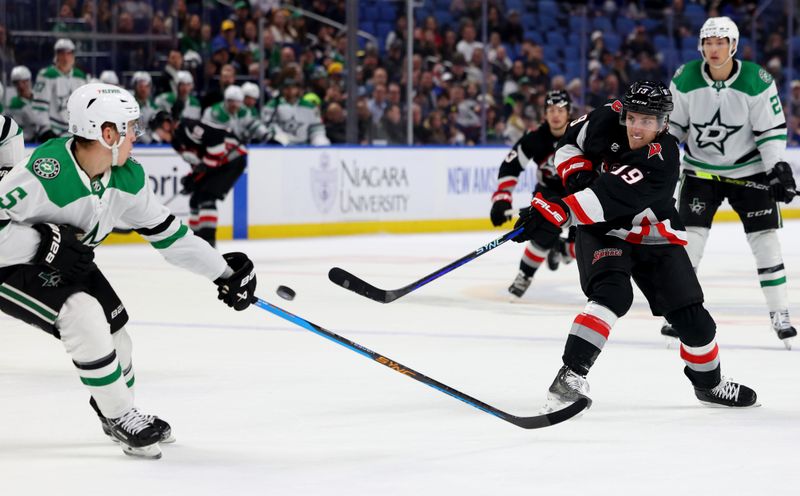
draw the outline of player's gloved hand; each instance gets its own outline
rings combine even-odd
[[[43,223],[31,226],[41,235],[41,241],[32,261],[37,264],[41,264],[58,271],[63,277],[71,281],[82,281],[96,266],[93,261],[94,253],[92,248],[81,243],[78,238],[78,232],[73,226]]]
[[[193,173],[189,173],[180,179],[181,189],[179,193],[182,195],[189,195],[195,192],[197,184]]]
[[[36,138],[39,143],[43,143],[51,139],[59,137],[50,129],[48,129],[39,133]]]
[[[572,194],[585,189],[592,185],[598,176],[597,172],[591,171],[580,171],[570,175],[564,183],[567,191]]]
[[[770,191],[774,199],[779,202],[787,203],[791,202],[796,195],[796,186],[791,167],[787,162],[782,161],[776,163],[774,167],[767,173],[767,179],[769,183]]]
[[[225,253],[223,256],[229,267],[233,270],[233,274],[226,278],[220,277],[213,282],[218,286],[218,299],[223,301],[227,305],[235,310],[240,311],[247,309],[251,303],[255,300],[256,276],[253,262],[243,253],[239,252]]]
[[[593,162],[582,156],[576,156],[559,164],[556,169],[558,174],[562,178],[562,183],[569,193],[574,193],[588,187],[594,180],[597,176],[594,171]]]
[[[510,192],[503,190],[497,190],[492,197],[492,202],[493,202],[490,213],[490,217],[491,221],[494,226],[499,226],[512,219],[512,195]]]
[[[185,101],[177,97],[170,110],[172,111],[170,113],[174,120],[178,121],[182,114],[185,107]]]
[[[562,200],[545,200],[540,193],[536,193],[531,202],[531,206],[520,210],[520,216],[514,227],[515,229],[523,227],[524,231],[513,240],[517,242],[531,241],[541,245],[552,239],[553,234],[559,235],[562,227],[570,220],[570,210]]]

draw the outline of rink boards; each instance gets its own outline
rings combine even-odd
[[[228,197],[219,206],[219,238],[248,239],[375,233],[408,233],[480,230],[491,228],[488,218],[491,194],[495,191],[498,167],[508,152],[508,147],[310,147],[288,148],[260,146],[250,148],[248,170]],[[179,217],[188,215],[188,197],[177,195],[180,186],[179,179],[189,171],[188,166],[170,147],[137,147],[134,156],[145,166],[152,189]],[[525,207],[536,181],[535,169],[529,167],[521,176],[514,197],[514,208]],[[716,216],[717,221],[737,220],[736,214],[725,203]],[[790,149],[787,157],[800,178],[800,149]],[[137,242],[137,236],[114,235],[108,239],[113,242]],[[785,218],[800,218],[800,208],[782,208]]]

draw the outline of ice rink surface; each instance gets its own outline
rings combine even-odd
[[[713,230],[700,272],[708,307],[717,322],[723,372],[757,390],[762,407],[737,411],[702,407],[695,399],[676,349],[665,349],[658,319],[651,316],[640,292],[630,313],[619,321],[589,377],[594,405],[584,416],[550,428],[528,431],[494,418],[255,307],[239,314],[218,303],[212,283],[170,266],[146,245],[99,247],[98,262],[126,304],[131,318],[138,407],[169,420],[178,440],[158,462],[129,458],[103,435],[69,359],[59,342],[0,313],[0,494],[5,495],[505,495],[800,495],[800,343],[787,352],[772,332],[746,240],[739,224],[718,224]],[[543,267],[520,303],[508,303],[505,290],[516,272],[522,247],[511,242],[392,304],[383,305],[343,290],[326,280],[329,267],[340,266],[383,288],[397,288],[428,274],[500,235],[500,231],[463,234],[352,237],[221,243],[221,251],[246,250],[256,263],[261,297],[511,414],[530,415],[537,411],[557,370],[570,322],[584,305],[574,263],[552,273]],[[795,322],[800,320],[800,222],[788,222],[781,233]],[[273,292],[280,283],[297,290],[295,301],[283,301]]]

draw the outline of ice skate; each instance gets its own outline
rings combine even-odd
[[[171,427],[167,422],[157,416],[149,415],[144,415],[156,430],[160,432],[161,437],[160,442],[163,443],[174,443],[176,439],[172,434]],[[90,405],[97,415],[100,421],[103,432],[106,435],[114,442],[120,442],[112,433],[110,420],[103,416],[98,407],[93,397],[90,397]]]
[[[159,445],[162,433],[153,426],[146,416],[133,407],[120,417],[113,419],[107,419],[109,429],[111,433],[119,442],[126,455],[154,459],[161,458],[162,454]]]
[[[564,364],[558,372],[548,391],[546,404],[543,410],[548,413],[559,410],[575,402],[581,398],[588,398],[590,390],[588,382],[585,377],[575,372]]]
[[[679,343],[679,336],[677,332],[668,321],[664,320],[660,331],[665,340],[665,344],[667,349],[671,348]]]
[[[788,310],[783,310],[776,312],[770,312],[770,317],[773,329],[786,348],[791,351],[792,339],[797,336],[797,331],[791,324]]]
[[[704,389],[695,387],[695,394],[698,400],[704,405],[714,407],[750,407],[761,406],[757,402],[757,396],[755,391],[748,387],[737,383],[722,376],[721,382],[715,387],[710,389]]]
[[[509,287],[508,292],[513,296],[511,301],[515,301],[522,297],[526,291],[529,287],[532,281],[532,276],[527,276],[521,269],[517,275],[515,279]]]

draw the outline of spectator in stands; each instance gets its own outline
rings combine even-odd
[[[467,143],[473,144],[478,142],[481,125],[480,112],[480,108],[476,101],[466,97],[465,88],[459,85],[452,86],[450,93],[452,113],[455,113],[455,122],[459,130],[463,133]]]
[[[603,32],[599,30],[594,30],[591,35],[591,47],[589,51],[589,59],[602,60],[604,56],[608,51],[605,46],[605,42]]]
[[[231,18],[235,25],[236,33],[239,38],[243,38],[245,34],[245,26],[247,21],[252,19],[249,2],[242,0],[237,0],[233,5],[234,12]]]
[[[178,50],[170,50],[168,55],[166,64],[161,75],[158,79],[156,89],[159,94],[162,93],[174,92],[177,87],[176,79],[177,73],[183,69],[183,54]]]
[[[3,24],[0,24],[0,67],[11,67],[16,64],[14,50],[13,46],[9,43],[6,28]]]
[[[423,144],[436,144],[443,145],[449,143],[449,131],[444,121],[442,112],[438,110],[433,110],[425,120],[423,126],[426,132],[422,133]]]
[[[634,29],[624,44],[623,51],[629,58],[638,59],[642,52],[646,52],[650,54],[654,54],[655,50],[649,38],[644,26],[638,24]]]
[[[510,113],[505,123],[504,135],[505,143],[511,145],[517,142],[525,133],[529,128],[523,117],[524,102],[521,94],[515,94],[513,98],[509,98]]]
[[[508,55],[505,48],[502,44],[498,44],[497,46],[490,49],[488,56],[488,61],[491,65],[491,70],[498,76],[504,75],[512,69],[513,63],[511,59]],[[493,37],[497,36],[498,40],[500,36],[496,33],[492,33]]]
[[[394,81],[398,81],[401,79],[401,75],[403,71],[403,65],[404,57],[402,41],[396,39],[390,46],[387,53],[384,58],[383,65],[387,73],[390,80]]]
[[[620,90],[619,81],[616,75],[611,71],[604,79],[604,87],[605,95],[607,99],[616,99],[621,98]]]
[[[227,44],[224,40],[215,39],[211,45],[211,49],[212,53],[211,58],[207,61],[205,70],[206,80],[212,79],[215,75],[219,75],[222,67],[232,62],[230,54],[228,51]]]
[[[10,100],[6,111],[22,129],[24,141],[29,143],[35,140],[37,132],[37,125],[36,116],[33,110],[33,96],[31,76],[30,70],[24,66],[17,66],[12,69],[10,77],[12,83],[16,90],[16,95]],[[0,97],[0,107],[2,107],[2,97]]]
[[[571,117],[575,118],[585,113],[583,95],[583,84],[579,78],[573,78],[567,85],[566,89],[569,94],[572,101],[572,105],[573,111]]]
[[[195,96],[191,94],[194,85],[194,81],[190,72],[181,70],[176,75],[175,81],[177,86],[177,91],[171,91],[163,93],[157,96],[155,100],[155,105],[158,110],[164,110],[170,113],[175,121],[185,118],[199,120],[201,116],[201,109],[200,102]]]
[[[613,67],[612,71],[617,77],[622,88],[627,88],[632,80],[629,75],[630,71],[628,61],[626,57],[621,54],[617,54],[614,58]]]
[[[507,97],[512,94],[518,92],[520,87],[518,81],[525,76],[525,67],[523,61],[519,59],[513,62],[510,73],[506,75],[506,78],[502,88],[502,96]]]
[[[400,41],[400,46],[403,46],[405,42],[407,34],[407,19],[405,15],[401,15],[396,17],[394,29],[387,34],[384,46],[387,51],[396,41]]]
[[[522,43],[524,39],[524,29],[521,23],[521,17],[519,11],[515,10],[510,10],[508,13],[505,25],[500,31],[503,41],[511,45],[518,45]]]
[[[551,83],[550,90],[566,90],[566,78],[562,75],[558,74],[552,78]]]
[[[482,48],[482,43],[476,40],[476,30],[472,21],[468,20],[463,26],[461,32],[461,39],[456,46],[456,50],[463,55],[464,60],[471,61],[473,51],[477,48]]]
[[[639,69],[633,72],[631,76],[633,80],[664,81],[666,77],[662,66],[657,63],[651,53],[643,50],[639,55]]]
[[[344,112],[342,106],[338,103],[335,102],[328,105],[325,114],[325,128],[326,134],[331,143],[334,144],[346,143],[346,121]]]
[[[281,44],[291,44],[297,42],[297,33],[288,21],[288,11],[284,9],[276,9],[272,11],[272,16],[271,23],[269,28],[276,43]]]
[[[236,73],[234,66],[231,64],[226,64],[221,67],[218,79],[216,81],[212,81],[211,86],[208,91],[206,91],[201,99],[201,105],[204,110],[209,107],[223,100],[225,90],[235,83]]]
[[[395,105],[389,105],[381,119],[377,123],[373,121],[372,144],[377,145],[397,145],[406,143],[405,123],[404,124],[399,106]]]
[[[774,32],[769,35],[763,54],[764,60],[769,60],[776,57],[780,60],[783,65],[787,60],[787,44],[783,37],[780,33]]]
[[[590,78],[589,83],[588,91],[586,95],[586,112],[589,112],[600,107],[606,103],[605,93],[603,87],[603,79],[597,75]]]
[[[466,67],[466,63],[463,54],[457,53],[452,61],[451,72],[452,78],[451,80],[453,84],[461,84],[466,82],[467,78]]]
[[[212,41],[212,51],[216,51],[224,42],[224,45],[231,57],[236,58],[245,48],[237,37],[236,28],[234,22],[228,19],[221,22],[220,34],[215,37]]]
[[[765,65],[767,71],[771,74],[775,81],[776,86],[779,88],[784,88],[784,74],[782,64],[780,58],[777,56],[770,58]]]
[[[472,57],[469,64],[465,70],[467,74],[467,81],[482,83],[484,78],[483,67],[484,51],[482,47],[476,47],[472,53]]]
[[[387,101],[389,105],[398,105],[403,111],[404,105],[402,98],[402,93],[401,88],[399,84],[395,82],[390,82],[387,87]]]
[[[190,49],[202,54],[208,50],[207,42],[203,40],[201,32],[202,25],[200,16],[196,14],[192,14],[189,18],[182,32],[178,34],[179,45],[181,53],[185,53]]]
[[[359,144],[371,144],[372,140],[372,134],[373,126],[372,115],[370,111],[366,97],[359,97],[356,104],[358,129],[358,138]]]
[[[368,107],[374,124],[379,123],[388,105],[388,102],[386,98],[387,90],[386,86],[383,84],[379,84],[374,87],[371,98],[368,101]]]
[[[456,46],[457,48],[458,38],[456,32],[448,27],[445,32],[444,36],[444,40],[442,45],[440,49],[440,53],[443,60],[453,60],[459,52],[457,51]]]

